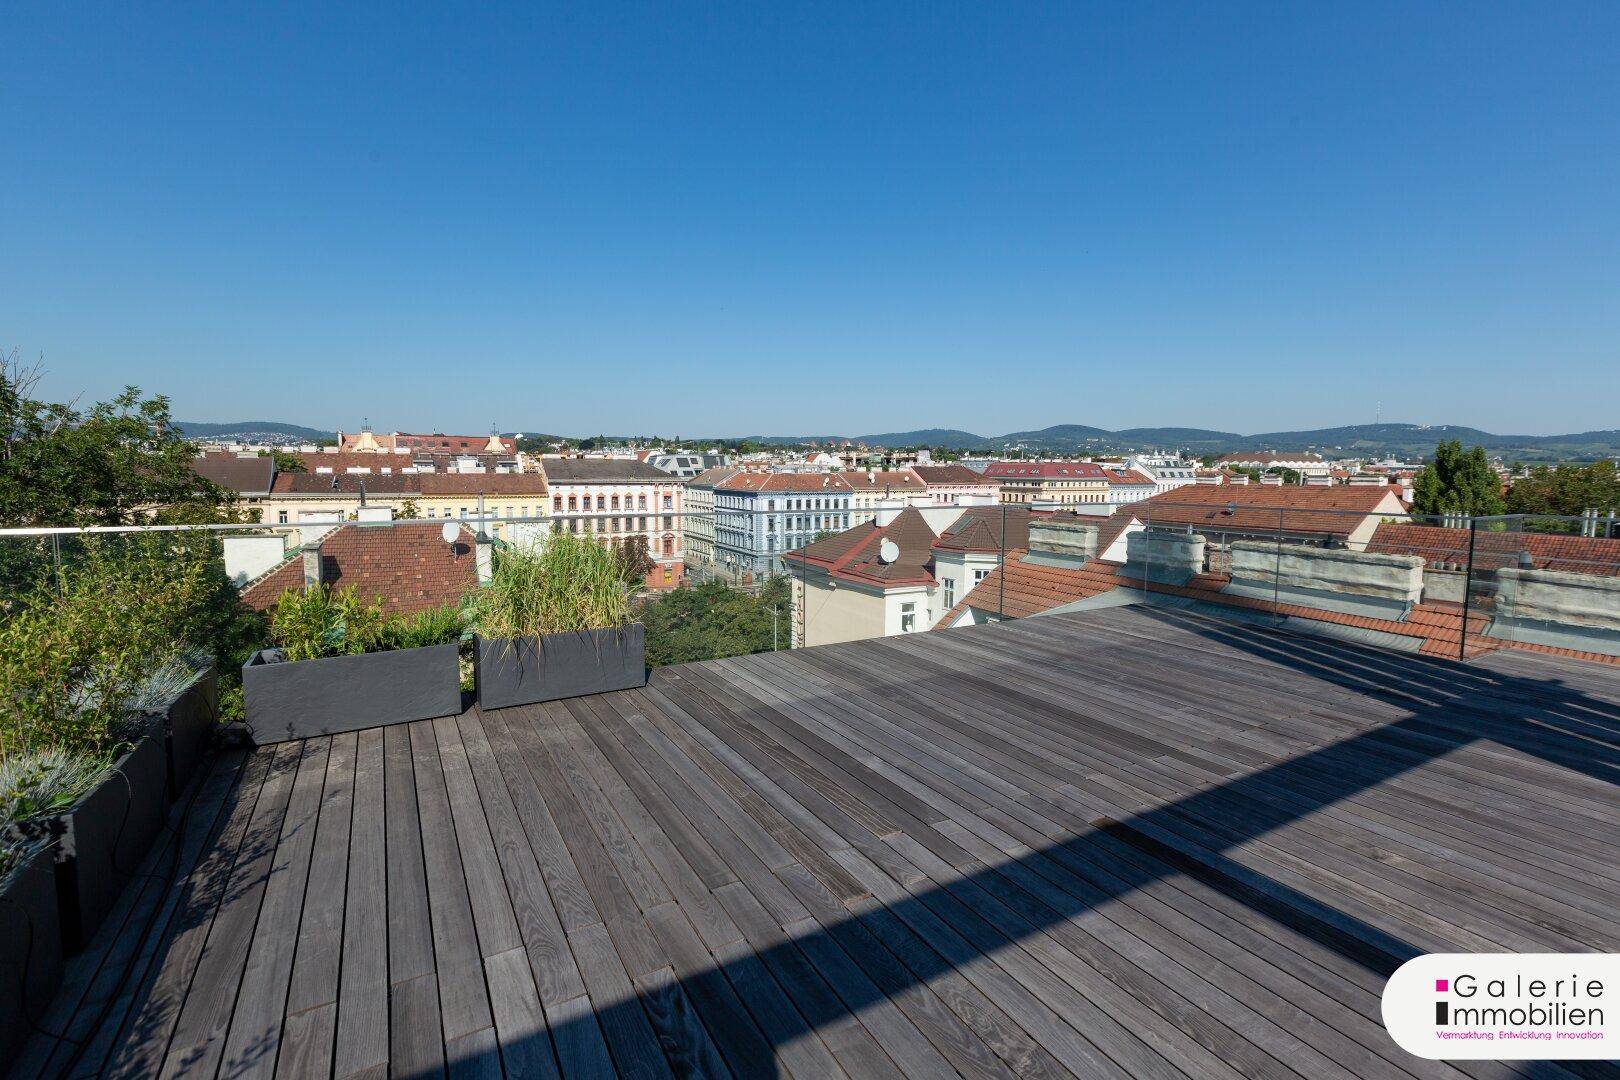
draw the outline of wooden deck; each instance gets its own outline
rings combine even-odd
[[[1620,951],[1620,680],[1613,671],[1523,654],[1462,666],[1137,609],[1116,609],[658,670],[646,689],[274,746],[219,760],[190,808],[40,1023],[68,1038],[35,1037],[14,1075],[243,1076],[632,1075],[841,1076],[1422,1077],[1615,1075],[1607,1065],[1428,1063],[1398,1052],[1379,1023],[1379,993],[1389,972],[1419,951]]]

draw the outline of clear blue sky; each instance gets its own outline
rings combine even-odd
[[[1108,427],[1181,424],[1254,432],[1386,419],[1545,434],[1620,425],[1620,4],[955,5],[929,4],[489,6],[438,15],[363,4],[224,6],[8,4],[0,15],[0,342],[45,355],[54,392],[106,395],[128,381],[171,395],[177,417],[393,428],[692,434],[863,432],[952,425],[988,434],[1070,421]]]

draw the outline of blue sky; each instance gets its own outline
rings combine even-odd
[[[1504,433],[1620,427],[1620,4],[957,5],[526,5],[401,14],[394,6],[6,5],[0,71],[0,343],[45,356],[53,392],[104,396],[128,381],[171,395],[177,417],[393,428],[697,434],[864,432],[953,425],[988,434],[1068,422],[1114,427],[1169,424],[1263,431],[1384,420],[1471,424]]]

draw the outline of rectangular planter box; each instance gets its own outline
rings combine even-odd
[[[0,1060],[11,1062],[36,1025],[41,1022],[62,980],[63,955],[53,852],[48,849],[34,853],[15,873],[0,894]]]
[[[646,680],[644,627],[637,622],[623,627],[525,638],[474,640],[474,663],[479,707],[501,708],[643,686]]]
[[[12,826],[22,836],[47,840],[55,863],[57,898],[62,947],[70,955],[80,950],[93,936],[126,883],[137,874],[153,840],[162,827],[168,808],[168,774],[166,741],[157,721],[72,808],[58,815],[38,818]]]
[[[258,744],[292,740],[458,714],[462,710],[457,643],[434,646],[300,661],[273,662],[280,650],[260,650],[242,668],[246,720]]]
[[[216,668],[210,664],[192,684],[179,694],[168,706],[164,715],[168,755],[169,797],[176,800],[189,784],[199,762],[207,749],[209,737],[218,724],[218,689]]]

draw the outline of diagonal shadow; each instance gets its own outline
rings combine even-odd
[[[1152,983],[1088,935],[1082,917],[1167,879],[1183,875],[1337,956],[1343,979],[1369,989],[1410,958],[1446,942],[1403,939],[1235,860],[1235,849],[1482,739],[1519,750],[1608,785],[1620,778],[1620,704],[1550,678],[1493,671],[1216,622],[1179,613],[1145,614],[1219,646],[1400,707],[1403,716],[1127,816],[1068,819],[1074,837],[1000,862],[957,869],[913,844],[905,855],[924,874],[901,889],[883,887],[882,844],[860,852],[881,898],[846,907],[806,873],[783,878],[818,921],[770,941],[754,940],[744,955],[557,1022],[522,1045],[484,1046],[472,1056],[446,1063],[452,1069],[501,1071],[503,1063],[538,1060],[565,1073],[585,1060],[557,1048],[605,1047],[601,1075],[730,1072],[742,1077],[778,1075],[778,1052],[812,1032],[830,1032],[925,985],[947,984],[1045,934],[1093,966],[1106,985],[1092,1014],[1070,1016],[1060,1061],[1040,1058],[1046,1050],[1002,1046],[1009,1059],[1034,1074],[1051,1064],[1093,1075],[1181,1075],[1173,1044],[1192,1043],[1247,1075],[1317,1074],[1314,1061],[1358,1075],[1428,1069],[1376,1037],[1354,1045],[1288,1043],[1273,1057],[1262,1041],[1238,1034],[1200,1003],[1219,991],[1197,970],[1176,971],[1189,1007],[1156,1018],[1176,1036],[1164,1041],[1111,1015],[1108,994],[1127,995]],[[917,1024],[932,1046],[917,1048],[884,1042],[888,1054],[932,1053],[947,1069],[987,1072],[1008,1062],[975,1060],[974,1049],[950,1038],[951,1017],[922,1017]],[[1604,1064],[1533,1062],[1483,1070],[1492,1075],[1618,1075]],[[907,675],[860,679],[868,693],[907,695]],[[820,678],[827,691],[820,705],[836,708],[848,695]],[[1598,950],[1620,948],[1620,926],[1611,926],[1609,940],[1587,943]],[[740,714],[781,714],[762,701],[736,710]],[[908,707],[926,711],[930,697],[913,692]],[[663,1052],[648,1054],[648,1030]],[[994,649],[993,634],[974,642]],[[926,1072],[926,1058],[906,1062]]]

